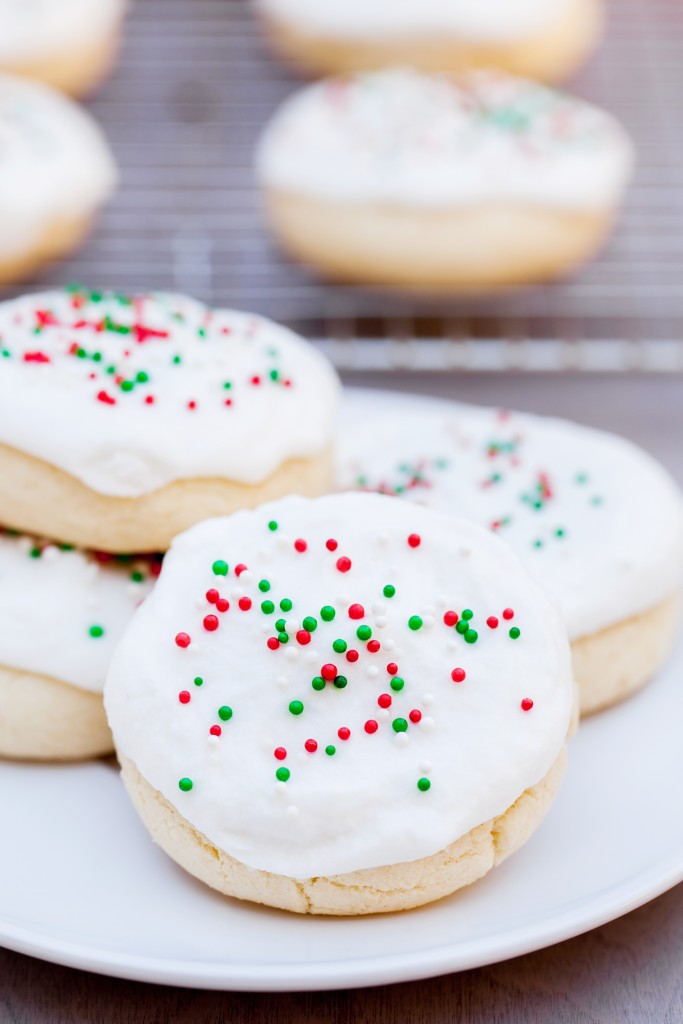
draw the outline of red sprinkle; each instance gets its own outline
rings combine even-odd
[[[155,403],[154,402],[155,400],[153,395],[147,395],[144,400],[146,404],[150,405]],[[220,727],[215,727],[218,728]]]
[[[235,575],[238,577],[245,571],[247,570],[247,565],[240,563],[235,566]]]
[[[23,358],[25,362],[42,363],[50,363],[51,361],[48,355],[40,351],[34,351],[32,352],[25,352]]]
[[[204,617],[203,623],[205,630],[210,631],[214,631],[218,628],[219,624],[219,618],[215,615],[211,614]]]
[[[209,731],[211,735],[215,736],[219,736],[223,733],[220,725],[215,724],[211,726]]]
[[[380,642],[377,640],[370,640],[367,644],[367,650],[371,653],[377,653],[380,649]]]
[[[187,404],[187,408],[190,410],[195,410],[197,407],[197,402],[194,400],[189,400]]]
[[[416,534],[410,534],[407,539],[409,547],[416,548],[421,544],[421,539],[420,535]]]
[[[356,620],[360,619],[364,617],[365,613],[364,607],[361,604],[355,603],[350,605],[348,610],[348,614],[350,618]]]
[[[301,645],[305,645],[309,644],[311,640],[311,636],[310,632],[304,629],[302,629],[296,632],[296,638],[297,642]]]
[[[377,731],[378,727],[378,723],[374,720],[370,719],[365,722],[364,729],[368,734],[373,734]]]
[[[261,381],[261,377],[257,375],[253,375],[251,379],[251,384],[255,386],[256,386],[260,385]]]
[[[418,709],[414,709],[410,711],[409,716],[410,721],[414,723],[419,723],[422,717],[422,712]]]
[[[191,699],[191,695],[189,691],[184,690],[179,693],[178,698],[181,704],[188,704]]]
[[[212,588],[207,591],[205,596],[207,601],[211,604],[216,604],[220,596],[218,590]]]
[[[350,663],[354,663],[358,661],[359,656],[359,652],[354,649],[349,649],[346,653],[346,660]]]
[[[284,760],[287,756],[287,750],[283,747],[277,747],[274,751],[274,755],[276,759],[280,760]]]
[[[338,543],[336,539],[331,538],[326,541],[326,549],[332,552],[336,550],[338,546]]]
[[[340,727],[338,731],[338,736],[341,740],[345,741],[349,739],[351,734],[349,727]]]
[[[100,390],[96,395],[97,400],[104,404],[112,406],[116,404],[116,399],[108,394],[105,390]]]
[[[317,741],[313,739],[307,739],[304,744],[306,751],[312,753],[316,751],[318,746]]]
[[[511,620],[514,616],[514,611],[510,608],[506,608],[502,614],[504,619]]]
[[[252,600],[248,597],[245,596],[240,598],[238,602],[239,608],[244,611],[250,610],[252,606]]]
[[[218,611],[223,612],[227,611],[229,608],[229,601],[225,598],[219,598],[216,602],[216,607]]]
[[[349,571],[351,567],[351,559],[346,556],[342,556],[337,560],[336,565],[337,569],[341,572],[344,573]]]
[[[465,670],[461,668],[456,668],[451,672],[451,677],[454,682],[459,683],[465,680],[466,676]]]
[[[306,540],[299,538],[294,541],[294,547],[296,551],[302,553],[306,551],[308,546]]]
[[[280,640],[276,637],[270,637],[267,641],[267,645],[270,650],[277,650],[280,645]]]
[[[337,674],[337,669],[335,665],[331,663],[327,663],[322,666],[321,671],[321,676],[327,681],[332,681],[336,678]]]
[[[449,610],[444,613],[443,620],[446,625],[450,627],[454,626],[457,624],[459,617],[457,613],[453,610]]]
[[[391,662],[387,664],[386,669],[389,675],[394,676],[398,674],[398,664]]]
[[[175,641],[176,645],[182,648],[186,648],[190,645],[191,641],[191,637],[187,633],[183,632],[179,632],[175,637]]]
[[[521,701],[521,707],[523,711],[528,711],[532,709],[534,705],[533,700],[527,697]]]
[[[382,693],[378,698],[377,702],[380,707],[385,709],[390,707],[392,703],[392,696],[386,693]]]
[[[489,616],[486,621],[489,628],[494,629],[498,628],[499,622],[498,618],[494,616]]]

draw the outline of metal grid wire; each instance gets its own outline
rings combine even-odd
[[[683,102],[683,4],[678,0],[613,0],[609,3],[610,25],[603,47],[570,88],[618,115],[635,139],[639,156],[637,173],[617,233],[601,258],[568,282],[488,299],[420,302],[402,296],[322,284],[277,253],[262,223],[252,173],[252,156],[257,135],[269,114],[298,83],[268,55],[247,0],[133,0],[120,67],[89,105],[108,135],[122,170],[121,190],[103,216],[89,244],[72,259],[50,269],[29,287],[76,280],[123,289],[177,288],[214,303],[254,310],[284,322],[321,342],[340,366],[353,369],[403,367],[415,370],[450,367],[485,369],[683,370],[683,150],[680,127]]]

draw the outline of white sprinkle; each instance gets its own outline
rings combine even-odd
[[[312,664],[316,663],[319,659],[318,653],[314,650],[308,650],[305,651],[304,659],[307,664]]]
[[[432,732],[434,729],[436,724],[433,718],[428,716],[424,716],[421,721],[420,725],[422,729],[426,732]]]
[[[281,688],[286,688],[289,682],[287,676],[279,676],[277,679],[277,685]]]
[[[395,734],[395,745],[402,747],[406,747],[409,743],[409,737],[407,732],[401,732]]]
[[[424,693],[421,698],[421,701],[424,706],[427,707],[431,706],[434,702],[434,698],[433,694],[429,693]]]
[[[194,605],[195,608],[200,611],[204,610],[206,606],[206,598],[202,598],[195,600]]]
[[[140,585],[132,582],[126,587],[126,595],[131,598],[139,597],[141,596]]]
[[[207,742],[211,748],[216,749],[220,742],[220,737],[216,735],[209,733],[207,736]]]
[[[459,554],[464,558],[469,557],[472,553],[472,548],[468,546],[461,546],[459,550]]]
[[[368,676],[372,678],[376,678],[379,673],[379,669],[374,665],[368,665],[366,671]]]
[[[240,582],[245,585],[251,584],[254,580],[254,573],[249,569],[243,571],[240,575]]]
[[[379,708],[377,712],[377,718],[383,721],[388,721],[391,716],[390,710],[383,708]]]
[[[43,549],[42,556],[43,560],[50,562],[54,562],[58,558],[60,553],[58,548],[53,545],[48,545]]]
[[[384,602],[374,602],[371,607],[373,614],[380,616],[385,614],[387,607]]]
[[[425,607],[424,611],[426,616],[434,616],[436,612],[436,610],[434,606],[430,605]]]
[[[375,620],[375,626],[380,629],[384,628],[387,624],[387,620],[385,616],[382,615],[377,617]]]
[[[297,761],[301,764],[306,763],[309,755],[304,751],[300,751],[297,756]]]
[[[433,768],[432,762],[426,760],[421,762],[420,762],[418,766],[418,770],[422,773],[430,773]]]
[[[298,660],[299,653],[296,647],[291,646],[287,646],[285,653],[285,658],[290,661]]]
[[[28,554],[33,548],[33,542],[27,537],[23,536],[18,539],[17,545],[20,551],[24,554]]]
[[[267,622],[261,623],[261,631],[263,635],[270,635],[273,631],[273,627]]]
[[[423,627],[427,629],[433,628],[435,624],[435,619],[433,615],[427,614],[423,619]]]
[[[394,650],[395,646],[395,641],[390,638],[382,642],[383,646],[386,651],[390,651]]]
[[[294,805],[289,805],[287,809],[287,815],[292,818],[295,818],[299,816],[299,808]]]
[[[387,533],[382,533],[377,535],[377,543],[383,546],[387,545],[389,542],[389,537]]]
[[[351,603],[351,599],[346,594],[342,594],[337,596],[336,603],[340,606],[345,608],[349,607]]]
[[[286,624],[285,628],[288,633],[292,634],[297,632],[301,627],[301,622],[295,618],[290,619],[286,619]]]
[[[275,782],[274,787],[275,793],[281,798],[286,798],[288,794],[287,793],[287,784],[279,780]]]
[[[460,647],[458,642],[455,638],[451,638],[448,642],[447,646],[449,651],[455,651]]]
[[[283,533],[277,535],[277,543],[279,547],[283,549],[291,547],[291,539],[288,534]]]
[[[437,605],[442,608],[446,608],[448,604],[448,600],[445,596],[441,595],[437,599]]]

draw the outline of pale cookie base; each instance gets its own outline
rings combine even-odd
[[[87,95],[108,75],[115,63],[119,50],[120,40],[118,32],[108,34],[106,38],[92,42],[87,48],[70,49],[55,53],[38,61],[10,62],[0,65],[1,71],[40,81],[70,95],[77,97]]]
[[[588,636],[573,641],[571,645],[574,677],[579,687],[581,717],[586,716],[620,702],[644,686],[655,674],[670,652],[678,631],[681,607],[681,595],[677,592],[648,611]]]
[[[513,74],[550,81],[558,81],[570,75],[589,55],[598,43],[603,30],[604,12],[601,0],[575,0],[562,18],[536,35],[508,43],[485,43],[449,36],[431,37],[357,39],[314,36],[305,32],[305,27],[266,17],[265,26],[267,36],[277,54],[303,73],[315,76],[369,70],[389,66],[411,66],[426,71],[462,72],[474,68],[498,68]]]
[[[319,496],[332,490],[333,469],[332,450],[328,449],[315,458],[287,461],[262,484],[250,485],[218,478],[201,478],[175,481],[155,491],[133,498],[118,498],[100,494],[67,473],[25,453],[0,445],[0,523],[11,528],[87,548],[115,553],[162,552],[167,550],[174,536],[204,519],[226,515],[292,493],[310,497]]]
[[[539,783],[524,792],[504,814],[475,828],[440,853],[416,861],[332,876],[299,880],[247,867],[226,853],[217,849],[182,816],[162,795],[145,780],[130,760],[121,757],[122,778],[139,816],[163,850],[192,875],[226,895],[302,914],[357,915],[388,912],[413,908],[438,899],[474,882],[523,845],[536,828],[548,810],[562,779],[566,764],[565,747],[548,773]]]
[[[614,210],[580,212],[510,203],[495,203],[457,208],[439,208],[338,202],[269,188],[265,194],[266,216],[279,243],[292,256],[329,278],[378,286],[397,286],[433,292],[499,288],[514,285],[533,284],[565,275],[596,255],[613,226]]]
[[[0,253],[0,284],[12,284],[31,276],[48,263],[63,258],[79,248],[89,233],[92,225],[93,211],[78,217],[64,218],[47,223],[39,239],[34,241],[28,248],[10,255]],[[2,232],[2,224],[0,220],[0,237]]]
[[[113,742],[104,710],[102,694],[85,691],[50,677],[0,666],[0,757],[46,761],[68,761],[89,758],[111,753]]]

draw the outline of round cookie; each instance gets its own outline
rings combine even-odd
[[[130,558],[88,553],[0,530],[0,703],[0,756],[44,760],[71,760],[110,753],[114,747],[101,700],[105,677],[114,649],[136,608],[149,592],[161,566],[160,557]]]
[[[2,151],[0,166],[0,283],[14,282],[34,272],[47,262],[64,257],[83,241],[100,206],[109,198],[116,184],[117,172],[107,144],[98,126],[87,112],[62,95],[38,83],[0,74],[0,147]]]
[[[128,0],[29,0],[0,0],[0,70],[38,80],[75,96],[89,92],[109,71],[117,55],[121,28]]]
[[[312,84],[288,99],[266,127],[255,158],[269,224],[285,251],[325,275],[353,282],[439,292],[535,283],[568,273],[596,254],[612,227],[632,165],[632,148],[623,130],[610,115],[590,105],[526,80],[491,72],[475,72],[457,79],[402,70],[390,70]]]
[[[569,651],[559,614],[510,549],[482,528],[380,495],[350,493],[308,500],[296,496],[198,525],[174,540],[157,587],[133,620],[115,656],[105,686],[105,703],[129,794],[156,841],[189,872],[226,894],[302,913],[361,914],[409,908],[439,898],[480,877],[526,840],[547,810],[561,777],[573,699]]]
[[[643,451],[621,438],[566,421],[433,400],[405,402],[398,417],[396,403],[379,394],[356,392],[346,397],[340,420],[338,486],[379,490],[488,527],[511,545],[535,578],[558,599],[572,645],[574,673],[579,685],[582,714],[591,713],[623,699],[650,679],[668,654],[677,633],[683,565],[683,507],[679,489],[662,467]]]
[[[460,72],[474,68],[493,67],[516,74],[553,81],[566,77],[592,52],[601,34],[604,18],[602,0],[488,0],[484,4],[471,0],[403,0],[400,4],[387,0],[325,0],[255,0],[273,50],[302,72],[315,76],[354,72],[390,66],[410,66],[425,71]]]
[[[0,520],[13,527],[90,548],[119,552],[164,551],[175,534],[210,515],[227,513],[288,492],[316,495],[330,489],[332,477],[331,443],[338,397],[338,381],[329,364],[298,336],[266,320],[239,312],[214,310],[183,296],[160,293],[130,298],[76,288],[28,296],[0,305],[0,472],[4,485],[0,495]]]

